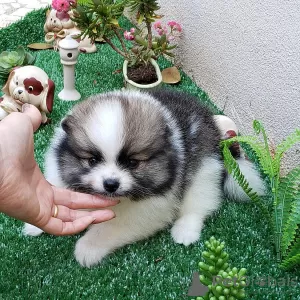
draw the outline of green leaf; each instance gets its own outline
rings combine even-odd
[[[298,251],[298,254],[296,254],[293,256],[287,258],[282,261],[281,266],[282,268],[286,270],[296,267],[298,265],[300,265],[300,254]],[[300,248],[297,250],[300,251]]]
[[[280,182],[278,193],[278,204],[275,209],[280,218],[281,225],[280,228],[282,228],[283,232],[281,244],[282,253],[285,255],[289,247],[294,240],[298,229],[300,225],[300,168],[295,168],[284,178]]]
[[[234,158],[233,157],[227,145],[229,144],[225,143],[224,142],[225,146],[223,148],[224,165],[228,172],[231,174],[251,200],[260,208],[265,217],[268,221],[269,225],[272,229],[272,224],[271,220],[270,215],[267,208],[260,198],[255,191],[254,193],[249,185],[249,184],[244,176],[241,172],[238,164]]]
[[[31,55],[28,51],[25,56],[25,58],[23,64],[24,65],[31,65],[33,64],[35,60],[35,56]]]
[[[275,168],[279,168],[280,166],[280,162],[284,153],[291,148],[295,144],[300,142],[300,129],[296,129],[295,132],[294,132],[288,136],[285,140],[280,143],[277,147],[274,159],[273,166]]]
[[[265,174],[271,177],[273,174],[272,163],[271,166],[268,158],[269,156],[266,149],[262,143],[260,142],[256,136],[238,136],[225,140],[220,143],[229,147],[235,142],[237,142],[241,144],[243,143],[249,146],[251,149],[255,154],[258,160],[262,170]]]
[[[138,19],[137,22],[139,26],[143,21],[144,19],[144,15],[142,14],[140,14]]]

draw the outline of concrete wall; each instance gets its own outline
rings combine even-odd
[[[173,19],[183,24],[184,32],[178,52],[183,68],[210,97],[225,113],[236,121],[242,133],[252,133],[252,121],[255,117],[263,122],[273,142],[277,143],[300,125],[300,0],[253,0],[249,1],[231,0],[192,0],[188,1],[170,0],[160,0],[161,12],[167,20]],[[286,161],[289,167],[300,164],[300,144],[290,155]]]

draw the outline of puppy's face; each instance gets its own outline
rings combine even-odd
[[[147,101],[147,96],[135,93],[111,93],[105,95],[101,95],[96,98],[87,100],[78,105],[71,114],[62,121],[62,128],[66,133],[66,137],[57,149],[57,154],[63,180],[72,188],[76,190],[113,197],[128,197],[135,200],[151,195],[162,194],[170,188],[174,180],[176,169],[176,152],[170,141],[170,130],[159,107],[151,101]]]

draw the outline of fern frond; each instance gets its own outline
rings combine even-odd
[[[300,253],[288,259],[283,260],[281,264],[281,267],[285,269],[285,270],[290,269],[296,266],[296,265],[300,265]]]
[[[268,221],[270,226],[272,226],[270,215],[267,208],[263,203],[261,199],[257,194],[256,192],[253,192],[251,187],[250,187],[248,182],[244,176],[241,172],[238,164],[234,158],[233,157],[229,149],[226,145],[226,142],[223,148],[224,163],[225,167],[230,174],[231,174],[251,200],[259,207],[264,215]]]
[[[281,196],[283,196],[283,202],[279,198],[280,204],[274,209],[280,209],[280,213],[282,228],[283,232],[281,244],[282,253],[284,255],[294,240],[296,235],[297,230],[300,226],[300,167],[291,171],[285,179],[286,182],[285,187],[285,194]],[[278,197],[281,197],[280,193],[278,193]]]
[[[288,254],[283,260],[281,264],[281,268],[282,267],[285,269],[289,269],[297,265],[298,264],[300,264],[300,238],[299,238],[295,240],[288,253]]]
[[[257,137],[253,136],[238,136],[225,140],[223,140],[220,144],[224,145],[229,148],[234,142],[243,143],[249,146],[256,156],[263,172],[269,177],[273,176],[273,170],[268,157],[269,155],[264,146],[259,140]]]
[[[288,136],[285,140],[280,143],[277,147],[275,155],[273,162],[273,167],[274,169],[278,168],[279,170],[280,166],[280,162],[282,157],[285,152],[291,148],[295,144],[300,142],[300,129],[296,129],[295,132],[294,132]]]

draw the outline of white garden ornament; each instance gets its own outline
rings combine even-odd
[[[74,101],[79,100],[81,97],[80,93],[76,90],[75,85],[75,64],[77,63],[77,59],[79,54],[79,43],[69,35],[64,39],[59,42],[59,51],[61,62],[63,65],[64,87],[62,91],[57,95],[61,100],[65,100]]]

